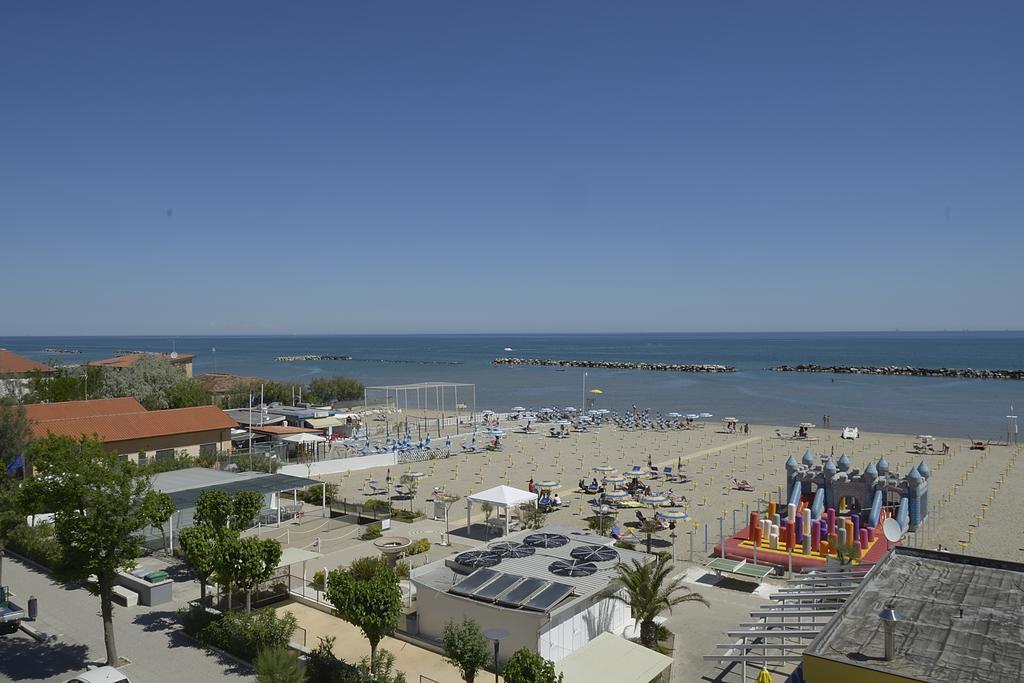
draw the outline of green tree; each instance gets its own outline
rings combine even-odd
[[[153,492],[153,494],[147,498],[145,513],[149,525],[157,527],[160,531],[164,547],[166,550],[166,538],[164,526],[168,521],[176,510],[174,502],[170,495],[162,492]]]
[[[217,488],[203,492],[197,497],[193,522],[197,524],[202,524],[219,533],[228,528],[229,521],[232,515],[232,497],[227,493]]]
[[[545,514],[535,505],[526,506],[522,515],[524,525],[526,529],[536,530],[542,528],[546,522]]]
[[[409,510],[412,511],[413,507],[413,503],[419,484],[419,478],[411,476],[407,474],[403,474],[400,478],[400,483],[409,491]]]
[[[252,490],[238,491],[232,498],[230,523],[232,527],[241,531],[250,527],[263,508],[264,499],[260,493]]]
[[[259,683],[305,683],[306,677],[305,668],[294,653],[286,648],[267,648],[260,651],[253,662]]]
[[[504,679],[505,683],[562,683],[563,675],[556,672],[554,664],[528,648],[524,647],[516,651],[509,659],[501,670],[501,674]]]
[[[32,439],[32,428],[26,414],[24,406],[0,402],[0,464],[5,470],[17,456],[25,454]]]
[[[76,368],[54,366],[54,372],[45,374],[39,371],[29,372],[29,392],[25,398],[26,402],[48,403],[87,399],[104,395],[104,373],[102,368],[85,366]]]
[[[181,369],[165,357],[153,354],[145,354],[129,367],[108,371],[104,376],[104,395],[111,397],[134,397],[145,407],[150,410],[165,409],[170,407],[169,394],[171,387],[183,379],[184,375]]]
[[[198,524],[193,526],[182,529],[179,534],[179,546],[186,561],[192,569],[200,583],[202,605],[206,603],[207,584],[217,565],[217,548],[219,537],[212,527],[202,524]]]
[[[183,377],[167,388],[166,395],[167,403],[169,408],[180,408],[210,405],[211,401],[209,393],[194,378]]]
[[[363,398],[364,386],[360,381],[339,375],[328,378],[318,378],[311,380],[309,387],[303,392],[303,398],[309,402],[322,404],[359,399]]]
[[[450,620],[444,628],[442,638],[446,661],[459,670],[461,676],[466,683],[473,683],[478,671],[488,663],[490,656],[490,649],[489,642],[482,633],[477,622],[465,616],[460,624]]]
[[[221,551],[223,554],[222,563],[230,566],[230,573],[233,580],[232,583],[246,592],[246,610],[251,612],[251,592],[272,576],[282,556],[281,544],[277,540],[246,537],[225,542]]]
[[[0,472],[0,586],[3,586],[3,560],[8,539],[14,534],[15,530],[25,524],[25,515],[22,507],[19,482],[5,475]]]
[[[98,439],[86,437],[76,440],[66,437],[50,435],[33,443],[31,451],[32,461],[38,473],[43,502],[55,513],[54,537],[61,549],[61,561],[55,569],[59,578],[66,580],[85,580],[93,574],[96,578],[94,589],[100,598],[102,624],[108,665],[117,665],[118,659],[113,627],[113,587],[117,570],[134,568],[136,559],[141,553],[141,532],[148,524],[147,511],[153,494],[149,478],[132,464],[107,451]]]
[[[701,594],[693,593],[683,585],[681,576],[671,580],[667,579],[673,568],[671,558],[659,555],[654,562],[643,562],[634,558],[630,564],[620,563],[616,568],[618,574],[617,581],[604,590],[604,595],[628,604],[631,608],[633,618],[640,626],[640,641],[645,646],[654,650],[657,644],[657,625],[654,619],[664,611],[671,612],[674,606],[688,602],[698,602],[710,608],[710,604]]]
[[[397,576],[382,558],[362,558],[352,563],[347,570],[335,569],[328,574],[326,596],[340,617],[359,628],[371,645],[370,664],[375,664],[378,644],[383,638],[392,634],[396,628],[401,611],[401,593]]]

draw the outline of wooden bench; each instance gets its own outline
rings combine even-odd
[[[762,582],[764,578],[774,573],[774,568],[769,566],[748,564],[746,560],[732,560],[724,558],[716,558],[704,565],[705,569],[713,571],[719,576],[725,573],[743,577],[756,579],[758,583]]]

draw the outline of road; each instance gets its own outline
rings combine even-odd
[[[41,644],[23,634],[0,636],[0,681],[62,683],[91,663],[102,662],[105,658],[98,599],[81,587],[57,583],[45,574],[7,555],[3,569],[4,581],[16,595],[13,600],[24,605],[31,594],[38,598],[39,618],[31,625],[38,631],[59,636],[55,641]],[[169,604],[152,608],[141,606],[129,608],[115,607],[114,626],[119,655],[131,662],[120,667],[133,683],[157,683],[169,681],[218,681],[222,680],[255,681],[249,669],[200,648],[181,632],[176,619],[176,605]]]

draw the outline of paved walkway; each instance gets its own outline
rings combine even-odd
[[[46,574],[8,556],[4,560],[4,582],[16,592],[15,601],[23,604],[31,594],[38,598],[39,618],[33,625],[38,631],[59,636],[54,643],[40,644],[24,635],[0,637],[0,681],[24,681],[63,682],[85,669],[87,663],[105,660],[105,653],[99,609],[99,598],[89,594],[84,588],[57,583]],[[255,680],[250,671],[241,669],[238,665],[198,647],[178,629],[174,603],[153,608],[141,606],[130,608],[115,607],[114,626],[119,655],[132,663],[120,667],[134,683],[161,683],[167,681],[188,681]]]

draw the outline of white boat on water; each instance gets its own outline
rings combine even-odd
[[[841,434],[841,438],[851,440],[859,438],[859,429],[856,427],[844,427]]]
[[[503,349],[505,352],[509,352],[513,350],[511,347],[506,347]]]

